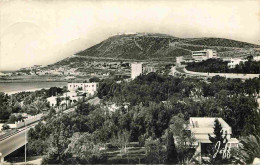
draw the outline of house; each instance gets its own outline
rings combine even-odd
[[[207,49],[203,49],[205,50],[197,51],[192,51],[192,58],[196,61],[194,62],[198,62],[212,58],[217,58],[217,52],[215,50]]]
[[[156,72],[156,68],[152,66],[144,66],[143,69],[143,73],[145,73]]]
[[[190,131],[191,135],[196,139],[196,143],[195,141],[194,145],[197,149],[196,148],[196,152],[200,152],[202,155],[206,153],[206,149],[207,147],[211,142],[209,139],[209,135],[213,136],[214,138],[214,127],[215,121],[217,118],[222,127],[223,133],[227,132],[228,147],[232,148],[234,147],[238,147],[238,145],[239,141],[235,138],[232,138],[232,129],[222,118],[206,117],[190,117],[188,126],[187,130]]]
[[[48,97],[47,100],[50,104],[51,108],[52,107],[56,106],[57,102],[57,97],[55,96],[50,96],[52,97]]]
[[[231,58],[228,64],[227,64],[229,68],[235,68],[235,66],[241,64],[239,63],[243,63],[248,60],[244,60],[239,58]]]
[[[67,86],[69,91],[75,91],[77,90],[85,92],[89,94],[94,95],[96,93],[99,86],[100,85],[96,82],[89,83],[85,83],[81,82],[83,83],[68,83],[68,85]]]
[[[260,56],[256,56],[252,58],[254,59],[252,60],[256,61],[260,61]]]

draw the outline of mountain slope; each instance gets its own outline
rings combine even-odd
[[[80,52],[75,55],[80,56],[85,56],[105,58],[133,59],[142,60],[142,59],[161,58],[174,58],[177,56],[184,56],[191,55],[191,51],[204,49],[207,48],[215,49],[219,52],[228,52],[230,56],[230,51],[234,51],[238,54],[245,54],[248,50],[248,48],[260,48],[260,46],[258,45],[243,42],[232,40],[220,38],[191,38],[187,39],[183,38],[179,38],[167,35],[161,34],[129,34],[127,35],[119,35],[113,36],[105,40],[100,43]],[[223,57],[225,54],[222,53]]]
[[[232,40],[221,38],[179,38],[164,34],[137,33],[138,34],[126,34],[113,36],[85,50],[81,51],[77,53],[71,57],[58,62],[55,64],[69,63],[73,61],[73,59],[77,58],[77,60],[84,58],[113,59],[122,59],[145,60],[149,59],[166,60],[171,59],[175,60],[175,57],[180,56],[190,56],[192,51],[200,50],[205,49],[213,49],[217,51],[219,56],[227,56],[231,57],[242,56],[247,56],[251,54],[255,55],[260,53],[260,46],[258,45]]]
[[[102,42],[87,49],[76,54],[77,55],[83,56],[106,57],[114,58],[131,59],[143,59],[152,58],[167,57],[182,54],[188,55],[191,52],[179,48],[170,46],[171,43],[176,42],[184,40],[182,39],[165,35],[155,34],[156,35],[148,34],[132,34],[130,35],[126,35],[114,36],[107,39]]]

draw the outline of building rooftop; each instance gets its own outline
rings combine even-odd
[[[190,117],[190,122],[189,129],[192,130],[193,133],[205,134],[209,134],[213,133],[214,129],[215,118],[216,119],[218,119],[222,127],[223,132],[224,131],[227,131],[227,134],[232,134],[232,132],[231,128],[222,118],[208,117]]]

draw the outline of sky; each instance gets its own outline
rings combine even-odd
[[[128,1],[124,0],[120,1],[114,0],[107,1],[103,0],[84,1],[82,0],[18,0],[2,0],[0,3],[0,71],[7,70],[14,70],[35,65],[45,65],[54,63],[100,42],[113,35],[132,32],[163,33],[178,37],[216,37],[232,39],[256,44],[260,44],[260,0],[242,0],[238,1],[234,0],[227,1],[223,0],[184,0],[168,1],[158,0],[154,1],[150,0],[132,0]]]

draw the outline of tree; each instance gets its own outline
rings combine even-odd
[[[163,145],[163,143],[158,139],[153,140],[150,136],[150,138],[146,139],[145,144],[146,155],[146,159],[147,163],[152,164],[157,164],[166,163],[167,158],[166,149]]]
[[[70,135],[68,130],[65,126],[64,123],[59,122],[61,121],[58,121],[54,124],[57,124],[56,128],[54,129],[50,136],[48,143],[48,151],[47,155],[44,159],[44,163],[53,164],[63,164],[68,162],[69,158],[71,158],[71,153],[67,152],[66,151],[70,142],[70,138],[69,140]]]
[[[47,102],[39,99],[35,100],[32,104],[30,104],[29,114],[30,113],[34,115],[38,114],[45,110],[47,110]]]
[[[249,135],[249,136],[242,138],[240,142],[242,144],[238,149],[238,155],[242,160],[248,164],[251,164],[253,162],[254,158],[260,158],[260,137],[259,135],[253,136],[254,135]]]
[[[93,77],[89,79],[89,82],[100,82],[100,79],[97,77]]]
[[[99,163],[100,160],[105,159],[102,157],[102,153],[100,148],[103,146],[101,143],[95,144],[94,141],[94,137],[90,134],[87,132],[82,134],[76,133],[75,132],[71,138],[71,142],[68,146],[68,148],[66,151],[73,155],[75,155],[77,160],[77,163],[82,163],[86,164],[93,163]]]
[[[168,131],[167,136],[167,146],[166,144],[167,152],[166,150],[167,154],[167,163],[171,163],[176,164],[178,163],[177,153],[174,140],[173,135],[173,134],[168,128],[167,133]]]
[[[2,125],[2,130],[6,130],[10,129],[10,126],[5,123],[6,124]]]
[[[6,120],[8,119],[10,115],[12,110],[8,103],[10,98],[9,97],[8,95],[3,93],[4,92],[0,92],[0,120]]]
[[[187,123],[184,118],[184,114],[180,113],[171,118],[169,127],[175,138],[176,142],[176,146],[178,157],[179,164],[180,163],[189,163],[193,156],[195,151],[196,150],[192,149],[192,146],[195,141],[195,139],[191,134],[186,131],[187,129]]]
[[[119,149],[120,147],[120,152],[126,154],[127,154],[127,147],[129,143],[130,135],[130,133],[128,131],[124,130],[120,132],[119,131],[117,135],[112,137],[111,141],[112,145],[117,146]]]
[[[227,133],[226,131],[224,136],[223,132],[222,127],[218,119],[215,119],[214,128],[214,132],[212,133],[216,136],[214,137],[212,137],[209,133],[208,135],[210,140],[212,144],[211,145],[211,156],[210,163],[217,164],[222,163],[226,163],[228,162],[227,157],[223,157],[223,153],[222,153],[228,142],[227,137]]]
[[[19,121],[23,119],[21,115],[19,114],[18,116],[12,115],[9,117],[8,122],[11,123],[16,123],[14,122]]]

